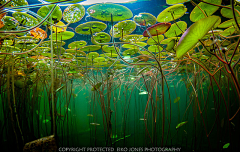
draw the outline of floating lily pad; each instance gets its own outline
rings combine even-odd
[[[87,54],[87,56],[89,59],[93,59],[98,57],[100,55],[96,52],[89,52],[91,53]]]
[[[51,18],[52,19],[52,23],[60,21],[62,17],[62,12],[60,7],[58,6],[56,6],[54,10],[47,20],[50,22]],[[37,14],[42,17],[45,18],[52,9],[54,6],[53,4],[51,5],[42,6],[38,11]],[[46,22],[43,23],[46,24]]]
[[[236,31],[236,28],[238,27],[232,26],[226,29],[222,32],[220,34],[224,36],[229,36],[235,33],[239,33]]]
[[[219,7],[208,4],[206,4],[207,3],[201,2],[198,4],[198,6],[195,6],[195,8],[192,11],[190,15],[190,19],[191,21],[195,22],[203,18],[207,17],[203,14],[202,9],[207,16],[211,16],[212,14],[218,10]],[[213,4],[221,5],[222,0],[204,0],[205,2],[208,2]],[[202,10],[199,9],[199,6]]]
[[[146,26],[151,26],[155,24],[156,22],[156,17],[149,13],[139,13],[139,15],[135,15],[134,17],[134,21],[139,25]]]
[[[233,18],[234,16],[233,17],[233,13],[232,9],[224,8],[222,8],[221,11],[222,16],[228,18]],[[240,10],[240,6],[235,6],[235,10],[236,9],[239,11]],[[240,15],[235,11],[235,13],[236,17],[240,17]],[[228,5],[229,8],[232,8],[231,5]]]
[[[166,0],[166,4],[170,5],[175,4],[187,2],[191,1],[189,0]]]
[[[13,52],[18,53],[22,50],[17,47],[13,46],[2,45],[0,49],[0,52],[4,53],[2,52],[7,53],[12,53]]]
[[[17,26],[19,25],[18,21],[14,18],[9,16],[6,16],[3,18],[4,26],[0,28],[1,31],[5,31],[16,30]]]
[[[164,36],[162,35],[157,35],[159,36],[154,36],[148,39],[147,44],[150,45],[160,44],[160,43],[164,38]]]
[[[154,52],[157,53],[163,50],[163,48],[158,45],[152,45],[148,47],[148,49],[150,52]]]
[[[98,33],[94,33],[96,34],[92,36],[91,40],[93,44],[98,45],[100,45],[97,43],[105,43],[109,42],[111,38],[110,35],[104,32],[100,32]]]
[[[87,51],[85,52],[92,51],[96,51],[100,49],[102,47],[98,45],[87,45],[89,46],[85,46],[81,48],[80,47],[80,51]]]
[[[135,42],[137,43],[129,44],[125,44],[121,46],[124,48],[138,48],[138,46],[143,47],[147,45],[146,43],[142,42]]]
[[[132,17],[133,15],[131,11],[126,7],[121,5],[109,3],[100,3],[102,4],[97,4],[90,7],[87,10],[90,16],[99,20],[106,21],[111,21],[115,22],[116,21],[120,21],[128,19]]]
[[[160,35],[165,33],[169,28],[171,25],[171,23],[160,23],[156,24],[148,28],[143,32],[143,36],[148,37],[150,37],[148,33],[148,31],[151,35],[152,36]]]
[[[51,51],[51,48],[47,47],[38,47],[38,49],[37,47],[35,51],[39,53],[45,53]]]
[[[27,26],[31,27],[35,26],[39,23],[37,19],[30,15],[26,13],[20,12],[14,12],[12,15],[18,22],[25,26]]]
[[[34,35],[34,38],[43,39],[47,38],[47,33],[42,29],[38,27],[35,28],[30,31],[30,32],[33,37]]]
[[[53,43],[53,47],[60,46],[60,47],[65,45],[65,42],[60,40],[56,40],[58,41],[54,40]],[[51,40],[47,41],[45,41],[40,45],[46,47],[51,47]]]
[[[68,46],[68,48],[73,49],[77,48],[78,49],[86,45],[87,43],[84,41],[77,41],[70,43]]]
[[[173,37],[166,39],[162,40],[160,44],[166,44],[170,43],[173,39],[176,41],[177,41],[181,38],[179,37]]]
[[[104,57],[96,57],[98,58],[94,58],[94,62],[102,62],[106,60]]]
[[[122,38],[120,38],[121,41],[128,42],[135,42],[146,41],[148,38],[141,35],[131,34],[133,35],[127,35]]]
[[[29,50],[34,48],[38,45],[37,44],[31,43],[17,43],[14,45],[23,51]]]
[[[221,17],[215,16],[209,16],[211,17],[204,18],[196,22],[189,27],[182,36],[179,41],[178,45],[176,49],[177,58],[179,58],[181,57],[191,49],[198,43],[199,39],[201,39],[215,24],[220,18]]]
[[[74,32],[66,31],[58,33],[53,33],[52,40],[56,40],[57,37],[57,40],[67,40],[72,38],[73,36],[74,38]],[[49,39],[51,39],[51,35],[50,34]]]
[[[92,21],[90,22],[84,23],[77,26],[75,30],[76,32],[77,33],[87,35],[93,34],[97,32],[100,32],[106,29],[107,25],[104,23],[96,21]]]
[[[13,44],[13,42],[14,41],[10,40],[5,39],[2,44],[4,45],[8,45],[9,46]]]
[[[84,17],[85,13],[85,9],[82,5],[78,4],[74,4],[69,6],[64,10],[63,15],[63,17],[64,21],[68,22],[75,23],[79,21]]]
[[[130,56],[135,54],[138,53],[138,49],[129,49],[127,50],[126,50],[123,52],[123,56],[129,56],[130,54]]]
[[[67,27],[65,27],[65,24],[61,21],[60,21],[55,25],[57,26],[52,26],[52,30],[55,32],[59,32],[57,33],[62,32],[66,31]],[[51,26],[49,26],[50,31],[51,30]],[[61,27],[56,27],[58,26],[63,26]]]
[[[65,49],[62,47],[54,47],[53,50],[54,48],[53,53],[56,55],[61,55],[65,53]]]
[[[187,27],[187,23],[183,21],[178,21],[180,22],[177,22],[171,25],[171,27],[169,29],[164,35],[169,38],[170,37],[175,37],[181,34],[185,31]]]
[[[105,55],[109,57],[114,58],[118,56],[118,54],[114,53],[105,53]]]
[[[119,51],[119,48],[117,47],[105,45],[102,47],[102,50],[105,52],[112,53],[116,53],[116,50]]]
[[[62,58],[73,59],[74,57],[75,56],[69,53],[64,53],[63,55],[62,53]]]
[[[122,37],[126,35],[131,34],[136,28],[136,23],[134,21],[130,20],[125,20],[127,21],[122,21],[114,25],[113,28],[114,29],[113,32],[114,38]],[[109,32],[112,37],[112,27],[110,31],[111,32]]]
[[[222,23],[217,27],[219,28],[227,28],[231,26],[236,26],[236,23],[234,19],[229,19],[231,20],[228,20]],[[240,17],[237,18],[238,23],[240,23]]]
[[[178,4],[171,6],[162,11],[158,16],[157,19],[158,22],[168,22],[172,21],[181,17],[186,13],[187,9],[183,4]]]
[[[10,1],[10,3],[9,0],[1,0],[0,3],[2,5],[6,3],[7,2],[9,2],[6,6],[5,4],[5,7],[14,7],[23,6],[27,6],[28,4],[27,0],[14,0]],[[22,11],[20,9],[16,9],[16,11]],[[24,8],[27,9],[29,8]]]
[[[39,42],[39,39],[37,38],[35,38],[31,36],[21,36],[23,37],[19,37],[14,41],[17,43],[35,43]]]

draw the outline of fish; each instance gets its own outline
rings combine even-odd
[[[93,115],[91,114],[86,115],[89,117],[93,117]]]
[[[96,123],[90,123],[90,125],[97,126],[101,125],[100,124]]]
[[[144,95],[149,93],[145,91],[144,91],[142,92],[140,92],[139,95]]]

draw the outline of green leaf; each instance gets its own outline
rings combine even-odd
[[[189,121],[184,121],[186,122],[182,122],[177,125],[176,128],[177,129],[187,123]]]
[[[223,148],[228,148],[230,144],[231,143],[228,143],[224,145]]]
[[[181,37],[179,41],[178,45],[176,49],[176,53],[178,59],[179,58],[181,57],[194,47],[198,42],[201,39],[205,36],[208,32],[215,24],[220,18],[219,16],[209,16],[211,17],[204,18],[196,22],[189,27]]]
[[[177,97],[174,101],[174,103],[177,103],[180,99],[180,97]]]
[[[202,10],[204,10],[204,12],[207,16],[211,16],[213,13],[217,11],[219,7],[204,3],[205,2],[200,2],[192,11],[190,15],[190,20],[194,22],[195,22],[201,19],[207,17],[203,14]],[[203,0],[210,3],[219,5],[221,4],[221,0]],[[199,7],[202,9],[201,11],[199,8]]]

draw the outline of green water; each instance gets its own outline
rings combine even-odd
[[[124,3],[120,1],[109,3],[77,0],[60,2],[56,0],[40,1],[14,0],[10,1],[4,0],[0,2],[0,129],[0,151],[24,151],[29,143],[54,135],[56,150],[50,149],[50,144],[43,143],[34,151],[133,151],[182,151],[186,152],[225,151],[238,151],[239,137],[240,86],[239,81],[239,64],[240,60],[239,45],[239,17],[240,3],[235,0],[189,0],[178,1],[174,0],[141,0]],[[232,14],[234,7],[236,15]]]

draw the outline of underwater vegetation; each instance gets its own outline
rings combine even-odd
[[[240,2],[236,0],[154,0],[150,1],[144,0],[121,4],[108,2],[85,5],[83,0],[48,0],[44,1],[12,0],[0,0],[0,137],[0,151],[56,151],[60,147],[173,147],[180,147],[182,151],[237,151],[240,143],[240,75]]]

